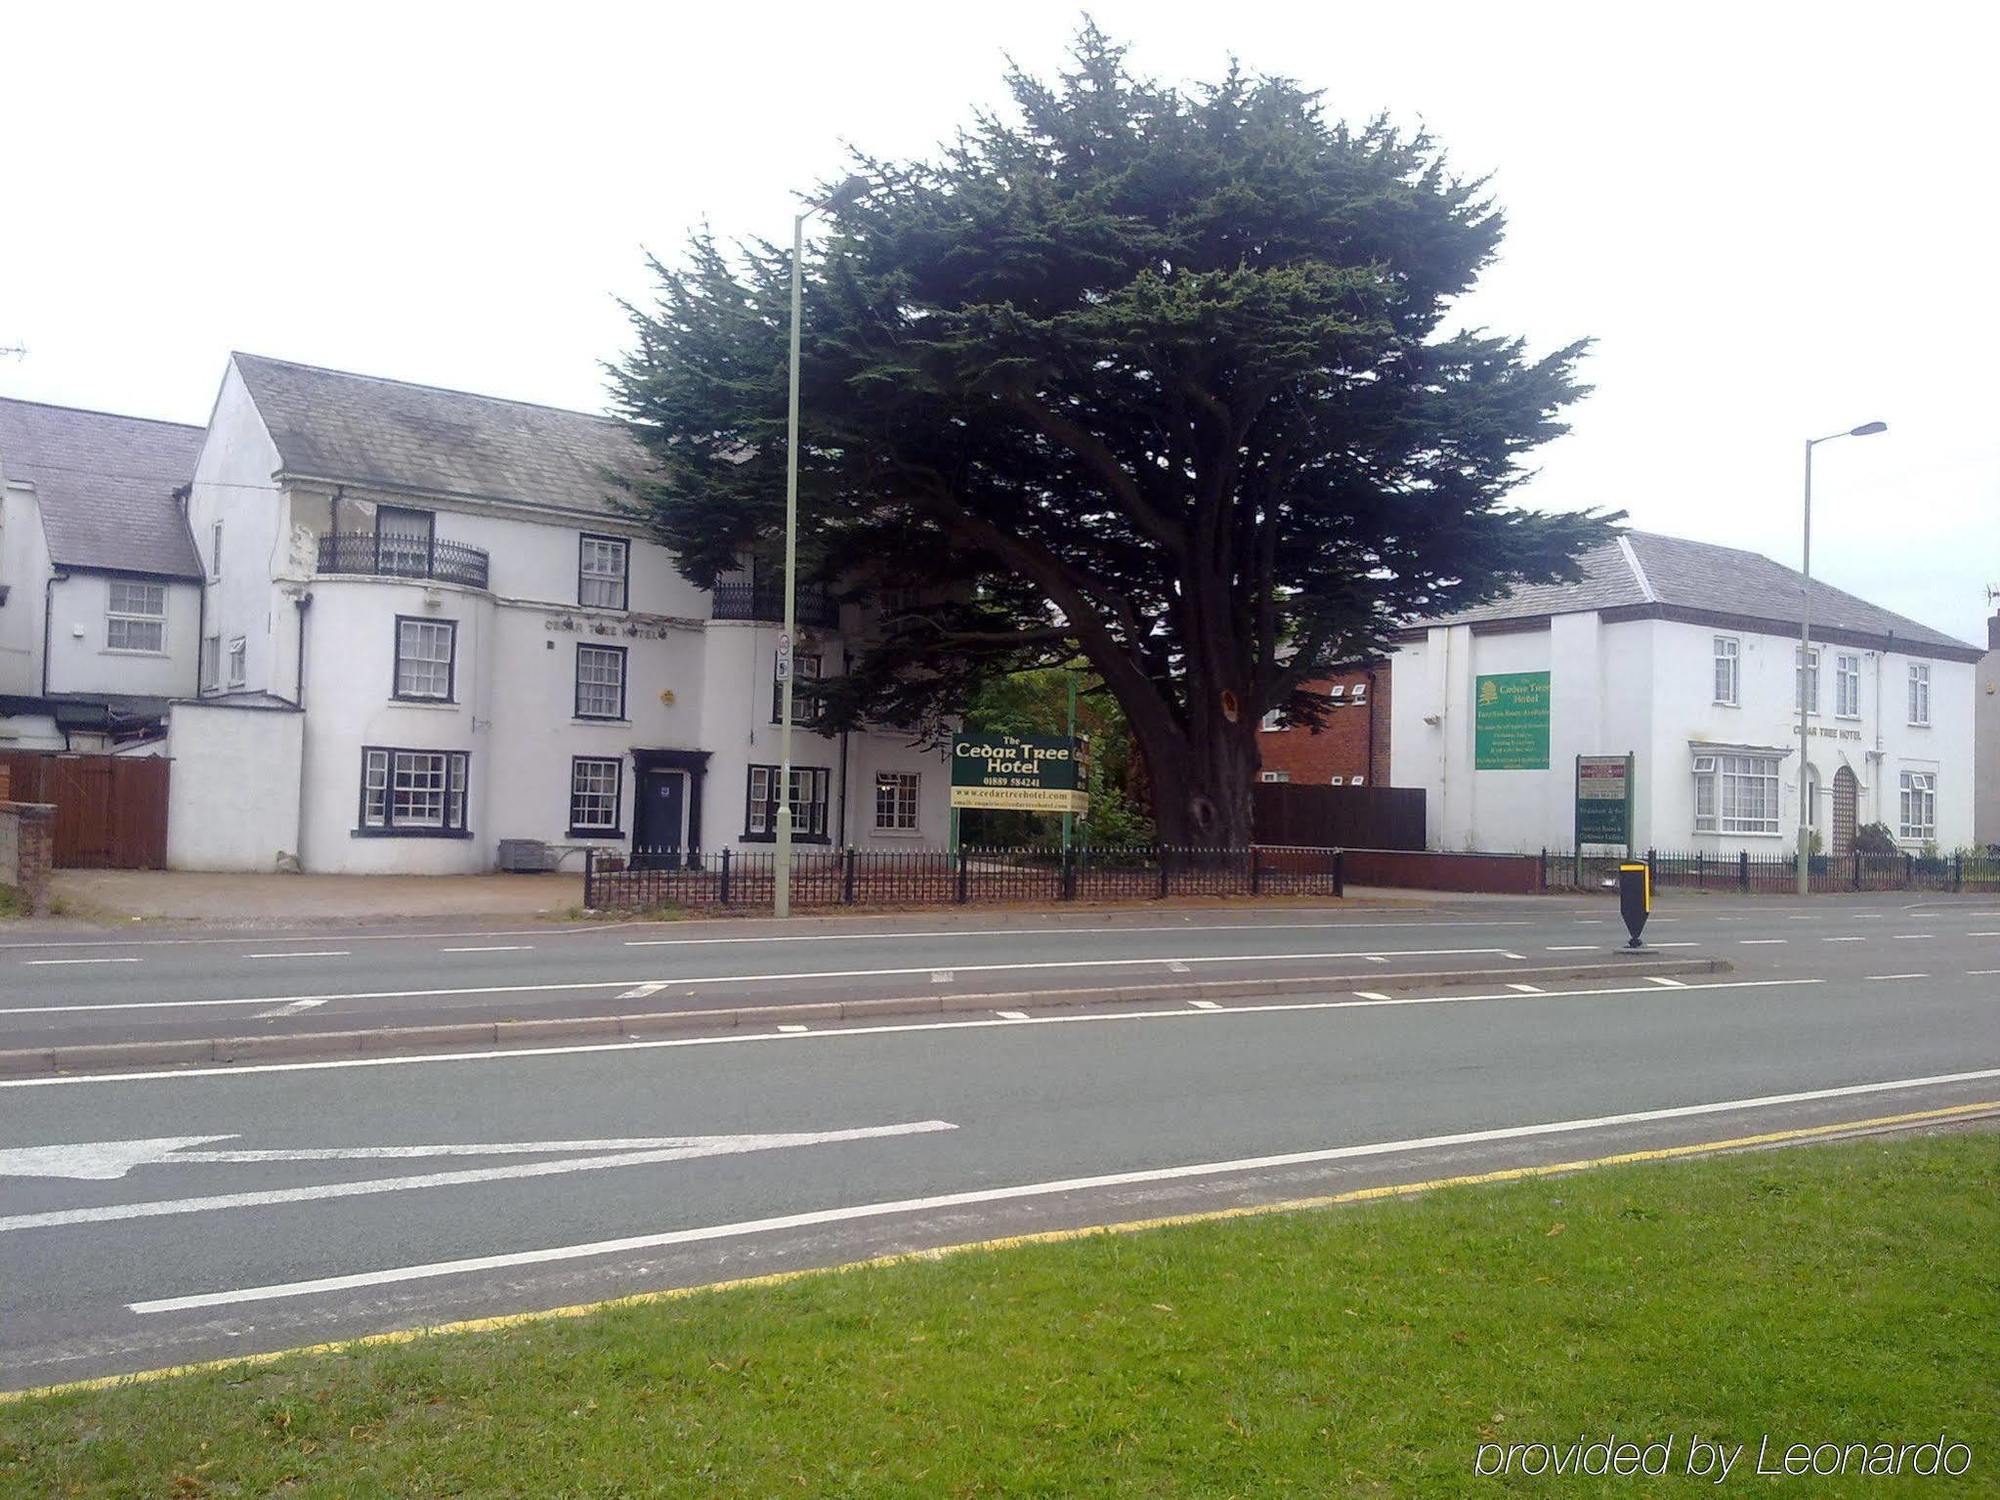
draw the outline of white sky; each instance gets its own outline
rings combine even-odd
[[[0,345],[27,344],[25,359],[0,358],[0,394],[203,422],[230,348],[592,410],[604,404],[599,366],[625,344],[614,297],[646,294],[641,246],[672,254],[689,224],[783,236],[793,193],[840,171],[843,139],[889,157],[925,153],[981,104],[1001,103],[1003,52],[1052,72],[1081,12],[1060,0],[985,4],[405,4],[5,6],[0,22]],[[1533,504],[1623,506],[1639,526],[1752,548],[1797,565],[1802,439],[1880,418],[1891,433],[1821,448],[1816,472],[1816,575],[1966,639],[1984,642],[1985,586],[2000,586],[2000,218],[1993,192],[2000,142],[1992,100],[2000,13],[1981,5],[1394,5],[1098,0],[1091,10],[1144,71],[1175,80],[1216,77],[1227,56],[1325,88],[1334,113],[1427,121],[1467,172],[1492,172],[1512,232],[1467,317],[1547,349],[1582,334],[1599,339],[1573,433],[1545,451]]]

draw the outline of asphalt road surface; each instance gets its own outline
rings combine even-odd
[[[321,1002],[254,1025],[385,1024],[477,1013],[587,1014],[645,984],[667,1005],[737,1005],[966,985],[979,993],[1135,982],[1150,996],[1112,1007],[1060,1006],[738,1031],[495,1052],[0,1080],[0,1388],[15,1388],[1044,1228],[1102,1222],[2000,1101],[2000,901],[1818,898],[1810,903],[1668,898],[1647,931],[1667,956],[1722,955],[1734,972],[1675,981],[1648,974],[1538,986],[1504,979],[1508,968],[1605,955],[1624,935],[1603,901],[1499,902],[1456,908],[968,915],[775,924],[64,940],[0,947],[0,1046],[222,1033],[307,998]],[[1486,979],[1390,993],[1356,987],[1237,1004],[1175,994],[1196,979],[1356,969],[1488,972]]]

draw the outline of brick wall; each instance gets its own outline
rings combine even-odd
[[[55,806],[48,804],[0,802],[0,885],[12,886],[18,894],[23,909],[40,916],[48,911],[50,874],[53,862]]]
[[[1292,782],[1325,785],[1338,775],[1345,785],[1362,776],[1368,786],[1388,785],[1390,738],[1390,673],[1385,665],[1349,672],[1306,685],[1312,691],[1328,694],[1335,685],[1343,690],[1328,713],[1326,725],[1316,733],[1304,728],[1261,729],[1257,740],[1264,772],[1284,772]],[[1362,702],[1353,699],[1356,688],[1362,688]]]

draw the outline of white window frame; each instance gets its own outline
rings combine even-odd
[[[163,655],[166,649],[166,615],[167,593],[165,583],[111,577],[107,582],[106,650],[126,654]],[[134,644],[132,638],[134,631],[151,633],[151,644]]]
[[[578,600],[580,607],[604,608],[623,611],[628,608],[629,592],[630,544],[625,538],[582,532],[579,539]]]
[[[1266,770],[1260,772],[1260,779],[1266,783],[1289,783],[1292,778],[1289,770]]]
[[[621,836],[623,760],[619,757],[573,756],[571,763],[569,810],[569,832],[574,836],[596,837]]]
[[[1934,843],[1936,838],[1936,789],[1937,773],[1933,771],[1903,770],[1899,778],[1899,838],[1905,842]]]
[[[1341,775],[1334,775],[1330,777],[1330,785],[1338,787],[1345,785],[1346,778]]]
[[[1349,787],[1362,787],[1367,784],[1365,776],[1360,775],[1356,775],[1349,778],[1348,783]]]
[[[1780,756],[1739,751],[1700,752],[1693,757],[1694,832],[1742,836],[1775,835],[1782,833],[1780,805]]]
[[[913,833],[919,831],[921,803],[921,773],[894,771],[877,771],[875,779],[875,804],[874,825],[876,832],[893,833]]]
[[[791,772],[791,799],[794,838],[809,842],[826,842],[830,805],[830,767],[794,766]],[[776,803],[771,794],[780,767],[770,764],[753,764],[747,768],[745,837],[758,839],[775,838]]]
[[[1717,635],[1712,640],[1714,703],[1721,706],[1740,706],[1741,638]]]
[[[209,562],[209,581],[219,583],[221,579],[224,522],[220,519],[215,519],[211,526],[211,554]]]
[[[1820,700],[1819,696],[1822,653],[1820,648],[1814,647],[1809,654],[1794,646],[1795,666],[1795,695],[1792,711],[1797,714],[1802,696],[1808,715],[1818,715]]]
[[[208,692],[217,691],[220,686],[222,651],[222,638],[218,635],[210,635],[203,639],[200,652],[200,672],[201,690]]]
[[[1283,708],[1274,708],[1265,713],[1261,718],[1259,725],[1260,731],[1265,733],[1278,732],[1285,728]]]
[[[1852,719],[1860,718],[1860,655],[1855,653],[1836,654],[1836,717]]]
[[[437,837],[467,837],[467,784],[469,780],[469,752],[365,745],[362,752],[362,777],[359,831],[380,836]]]
[[[395,624],[394,671],[392,695],[395,699],[420,702],[451,703],[455,699],[456,621],[419,616],[397,616]],[[436,644],[442,641],[443,657],[435,654]]]
[[[1908,724],[1912,727],[1929,727],[1931,723],[1931,698],[1932,676],[1930,664],[1926,662],[1910,662],[1908,669]]]
[[[228,685],[233,688],[246,686],[247,678],[247,638],[239,635],[230,639],[228,647]]]
[[[573,709],[576,719],[603,722],[621,722],[626,716],[628,659],[625,647],[578,643],[575,656]],[[601,706],[609,704],[613,711],[601,711]],[[609,665],[615,661],[615,673]],[[615,702],[609,697],[615,692]]]

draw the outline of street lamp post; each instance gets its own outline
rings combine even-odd
[[[783,632],[777,663],[780,680],[780,764],[776,799],[774,912],[781,919],[790,915],[793,820],[791,789],[792,776],[793,656],[796,638],[796,560],[801,332],[803,277],[804,224],[813,214],[845,206],[868,189],[866,178],[851,175],[827,198],[806,203],[795,216],[793,250],[791,262]]]
[[[1813,451],[1817,445],[1842,437],[1875,435],[1886,431],[1886,422],[1874,421],[1837,433],[1809,440],[1805,443],[1803,571],[1801,641],[1796,677],[1799,746],[1802,761],[1798,772],[1799,810],[1797,837],[1797,894],[1809,895],[1811,810],[1809,780],[1809,713],[1817,693],[1817,677],[1808,677],[1811,670],[1811,524]],[[1808,682],[1814,691],[1809,699]]]

